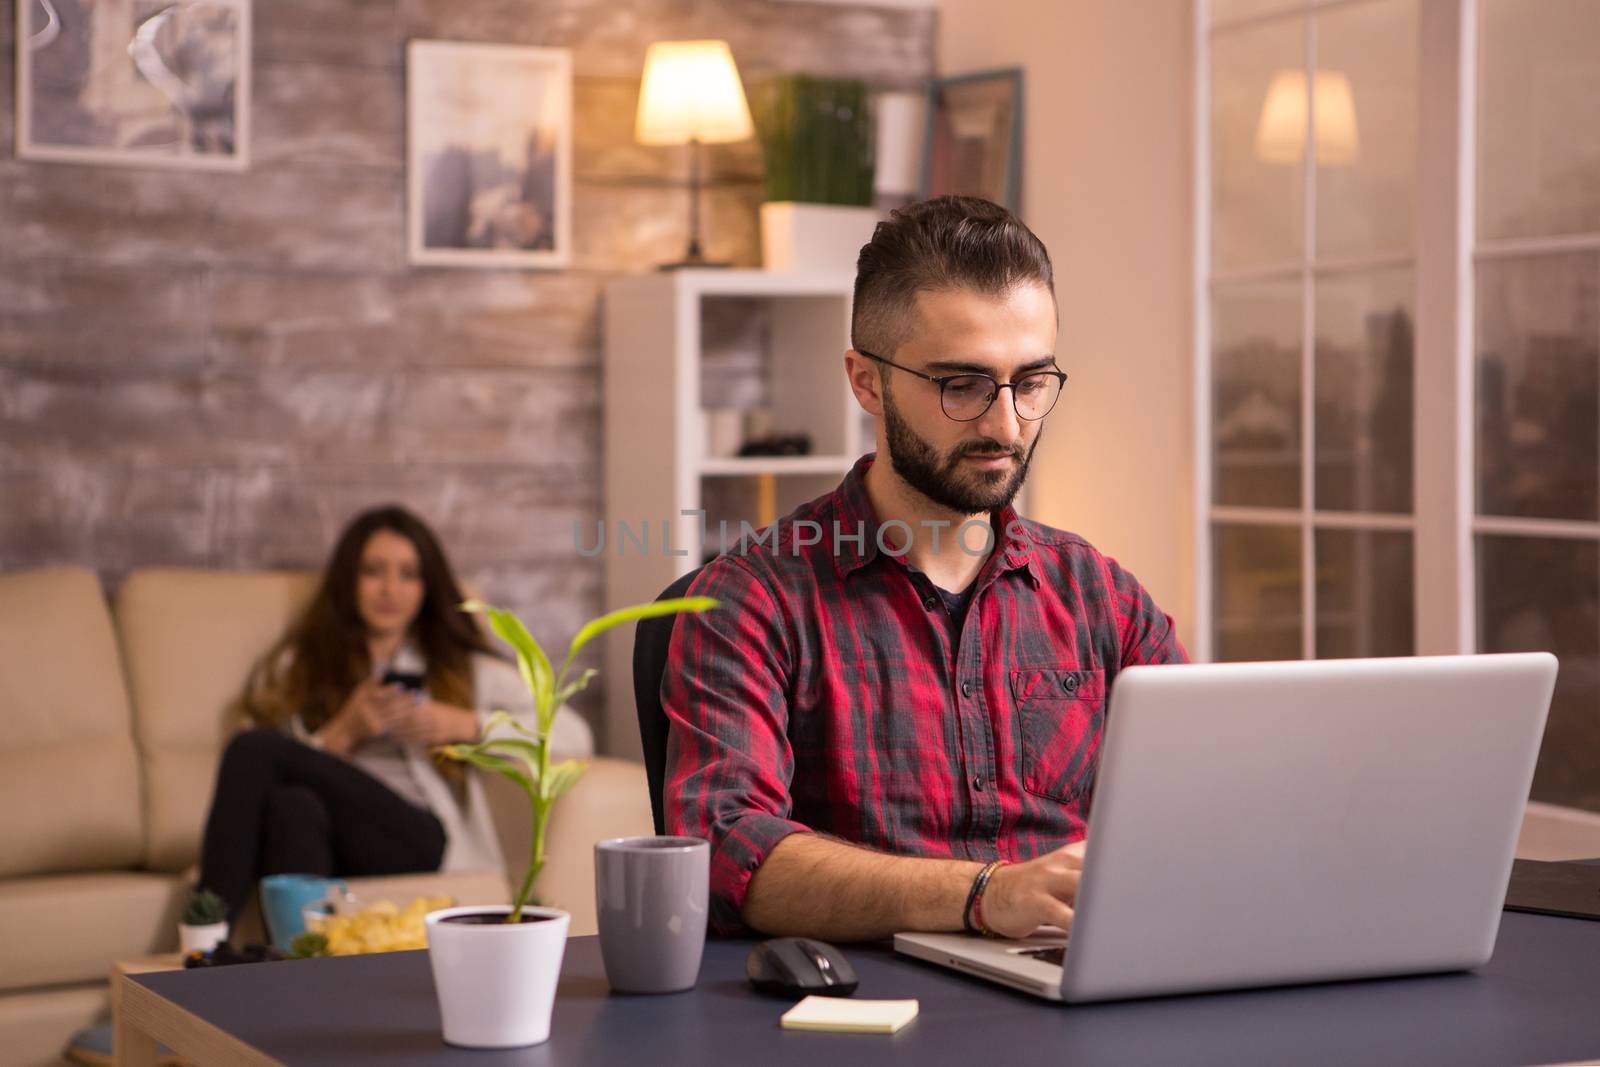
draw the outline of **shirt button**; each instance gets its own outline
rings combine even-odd
[[[984,778],[980,775],[978,775],[973,777],[972,784],[975,791],[982,791],[984,787]]]
[[[961,683],[961,692],[964,697],[971,697],[972,693],[972,685],[970,681],[965,681]]]
[[[934,611],[938,604],[936,598],[931,596],[924,598],[923,603],[924,608],[929,611]]]
[[[1078,686],[1078,678],[1074,675],[1067,675],[1062,681],[1063,689],[1069,693],[1074,692]]]

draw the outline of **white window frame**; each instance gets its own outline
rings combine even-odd
[[[1304,656],[1315,652],[1314,553],[1311,542],[1316,528],[1412,529],[1415,539],[1415,643],[1418,654],[1471,653],[1478,649],[1475,537],[1480,534],[1590,540],[1600,552],[1600,522],[1481,516],[1475,506],[1476,265],[1499,259],[1600,251],[1600,232],[1531,239],[1479,240],[1476,232],[1478,0],[1419,0],[1419,77],[1417,175],[1415,258],[1380,256],[1315,264],[1315,158],[1307,166],[1304,336],[1302,340],[1302,507],[1298,510],[1213,506],[1211,410],[1212,382],[1210,303],[1213,282],[1211,256],[1210,33],[1381,0],[1298,0],[1257,15],[1210,25],[1209,0],[1195,0],[1195,21],[1195,334],[1195,427],[1196,659],[1214,658],[1212,525],[1216,520],[1298,526],[1302,531]],[[1414,517],[1319,513],[1313,509],[1315,310],[1310,283],[1317,273],[1395,265],[1412,261],[1416,278]],[[1223,282],[1285,276],[1291,264],[1223,274]],[[1316,65],[1314,32],[1307,18],[1307,62]]]
[[[1417,187],[1429,194],[1415,198],[1413,251],[1321,260],[1316,255],[1317,169],[1313,152],[1304,169],[1304,246],[1300,261],[1214,273],[1212,264],[1211,103],[1211,34],[1294,18],[1304,20],[1306,69],[1316,69],[1315,14],[1383,0],[1303,0],[1211,26],[1209,0],[1194,4],[1195,77],[1194,426],[1196,660],[1214,659],[1215,639],[1212,525],[1218,521],[1297,528],[1300,533],[1302,569],[1302,657],[1316,657],[1315,534],[1318,529],[1397,530],[1413,534],[1415,647],[1418,653],[1468,652],[1475,648],[1472,488],[1472,392],[1474,349],[1471,258],[1460,250],[1472,249],[1474,72],[1476,55],[1473,16],[1476,0],[1418,0],[1419,73]],[[1315,282],[1331,273],[1408,266],[1413,272],[1415,309],[1413,513],[1407,515],[1318,511],[1315,506]],[[1213,505],[1211,298],[1215,284],[1298,277],[1302,287],[1301,390],[1301,501],[1298,509]]]

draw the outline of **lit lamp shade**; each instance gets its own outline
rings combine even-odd
[[[697,141],[703,143],[735,142],[750,137],[755,132],[744,92],[729,46],[722,40],[658,41],[647,49],[636,123],[636,140],[645,145],[675,145]]]
[[[1307,81],[1305,71],[1285,70],[1275,74],[1262,109],[1256,139],[1256,153],[1262,160],[1273,163],[1293,164],[1300,162],[1304,154],[1308,115]],[[1353,96],[1348,78],[1341,72],[1320,70],[1315,77],[1316,160],[1319,164],[1333,166],[1354,165],[1359,159],[1359,142]]]

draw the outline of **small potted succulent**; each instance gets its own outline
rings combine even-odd
[[[225,904],[221,898],[209,890],[197,889],[187,897],[179,921],[180,950],[185,954],[196,951],[208,953],[227,939],[229,928]]]
[[[530,861],[510,906],[460,906],[432,912],[425,919],[430,960],[440,1004],[444,1039],[448,1044],[478,1048],[506,1048],[538,1044],[548,1039],[554,999],[571,916],[561,910],[527,903],[544,862],[545,835],[553,804],[578,781],[586,766],[573,759],[550,765],[548,739],[558,708],[586,686],[597,672],[590,668],[568,681],[576,656],[592,639],[617,626],[642,619],[716,607],[717,602],[704,596],[663,600],[622,609],[588,622],[572,640],[559,672],[516,614],[474,600],[462,605],[463,610],[487,616],[491,629],[514,649],[520,672],[534,699],[537,729],[532,731],[502,711],[490,716],[478,743],[442,746],[436,753],[512,780],[527,796],[532,810]]]

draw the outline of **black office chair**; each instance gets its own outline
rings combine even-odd
[[[633,659],[633,679],[637,713],[656,835],[665,835],[663,796],[668,722],[661,704],[660,689],[677,614],[641,620],[637,623]],[[697,568],[674,582],[655,599],[659,600],[683,597],[702,568]]]

